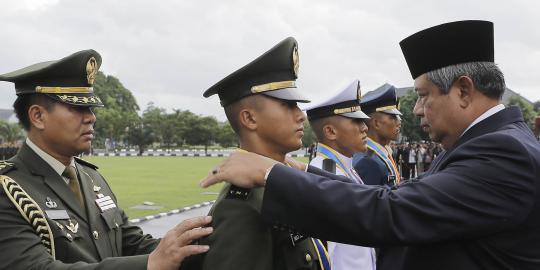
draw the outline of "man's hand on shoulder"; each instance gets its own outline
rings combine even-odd
[[[208,173],[207,177],[202,180],[200,184],[203,187],[207,187],[223,181],[228,182],[234,185],[245,188],[250,188],[264,186],[266,180],[265,178],[273,166],[279,162],[274,160],[254,153],[246,152],[234,152],[220,164]]]
[[[198,217],[185,220],[166,233],[154,251],[149,255],[147,269],[150,270],[174,270],[179,269],[182,262],[186,257],[206,252],[208,251],[209,247],[205,245],[192,245],[192,241],[208,235],[212,232],[212,227],[201,228],[203,226],[208,225],[211,221],[211,216],[206,216],[204,217]]]

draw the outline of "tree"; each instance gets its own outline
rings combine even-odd
[[[308,148],[309,147],[314,143],[316,142],[316,137],[310,125],[309,121],[305,121],[303,125],[304,127],[304,135],[302,139],[302,144],[304,148]]]
[[[218,122],[215,118],[210,116],[202,117],[194,115],[188,118],[186,123],[189,128],[185,130],[184,135],[185,140],[188,144],[197,145],[204,145],[205,149],[205,154],[207,153],[207,149],[209,144],[215,139],[215,135],[218,128]]]
[[[140,118],[135,122],[128,128],[127,137],[128,141],[132,144],[138,146],[139,151],[139,155],[142,155],[147,146],[153,143],[155,139],[154,133],[151,128],[146,128],[141,118]]]
[[[216,136],[216,142],[220,144],[223,147],[228,147],[237,146],[238,144],[238,139],[235,133],[229,123],[229,122],[225,121],[227,122],[219,123],[219,127]]]
[[[403,115],[401,116],[402,120],[401,127],[401,132],[405,140],[412,141],[429,140],[429,135],[422,131],[420,126],[420,122],[418,117],[414,115],[413,110],[416,102],[417,96],[415,92],[411,90],[409,90],[406,95],[400,98],[400,110]]]
[[[97,144],[103,144],[106,137],[116,141],[121,141],[126,135],[127,128],[138,121],[139,117],[137,113],[139,107],[132,93],[126,88],[122,84],[118,79],[112,76],[105,76],[102,72],[98,72],[94,85],[94,92],[102,101],[105,106],[104,108],[99,108],[95,110],[96,116],[98,120],[95,125]]]
[[[10,123],[0,120],[0,138],[1,138],[6,142],[10,143],[14,143],[21,139],[23,139],[25,135],[22,129],[19,125],[14,123]]]
[[[520,96],[514,96],[509,99],[508,106],[514,105],[520,107],[521,110],[525,121],[532,130],[534,130],[534,128],[535,118],[537,114],[534,109],[533,105],[526,101]]]

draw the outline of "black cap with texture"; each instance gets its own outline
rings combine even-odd
[[[42,62],[8,73],[0,75],[0,81],[7,81],[15,83],[16,95],[34,94],[35,93],[44,94],[58,101],[69,104],[79,106],[103,106],[101,100],[94,94],[92,86],[102,61],[100,54],[93,50],[83,50],[75,53],[59,60],[53,61]]]
[[[416,33],[399,42],[413,79],[415,79],[424,73],[448,66],[462,63],[473,62],[494,62],[494,36],[493,23],[488,21],[471,20],[446,23],[429,28]]]
[[[204,92],[203,96],[208,97],[218,93],[222,106],[226,106],[240,99],[251,95],[262,94],[280,99],[301,102],[310,102],[297,92],[295,82],[298,76],[299,63],[298,48],[295,38],[289,37],[279,43],[259,57],[243,67],[229,75],[214,85]]]

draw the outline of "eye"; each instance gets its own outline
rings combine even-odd
[[[296,108],[297,106],[297,102],[295,101],[286,101],[282,102],[285,103],[283,104],[290,108]]]

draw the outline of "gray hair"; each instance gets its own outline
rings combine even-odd
[[[427,79],[436,85],[443,94],[448,94],[448,92],[453,83],[462,76],[467,76],[472,80],[476,88],[487,97],[500,100],[506,88],[503,74],[496,64],[491,62],[470,62],[468,63],[463,63],[445,67],[432,71],[426,73]]]

